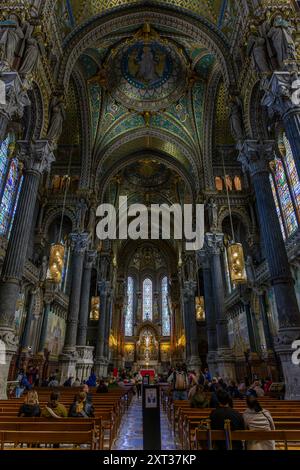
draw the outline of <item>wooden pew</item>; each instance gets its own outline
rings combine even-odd
[[[0,440],[1,450],[5,450],[5,444],[13,444],[14,447],[25,442],[27,446],[32,445],[57,445],[57,443],[64,444],[69,444],[69,448],[75,445],[80,445],[87,444],[91,450],[95,450],[94,432],[93,430],[85,431],[67,431],[69,432],[61,431],[29,431],[0,431]],[[13,450],[10,447],[9,450]]]

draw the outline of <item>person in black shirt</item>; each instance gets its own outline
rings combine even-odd
[[[41,413],[38,397],[37,393],[34,391],[29,391],[26,397],[25,398],[24,404],[20,407],[18,414],[19,417],[39,417]]]
[[[243,418],[241,414],[237,411],[232,408],[232,400],[228,392],[220,388],[217,392],[217,397],[219,405],[216,409],[212,411],[210,415],[211,425],[211,430],[224,430],[225,420],[230,420],[231,426],[231,431],[240,430],[244,430],[245,426]],[[226,450],[225,439],[224,437],[224,441],[219,441],[215,442],[214,448],[218,450]],[[242,450],[243,446],[241,441],[233,441],[232,445],[234,450]]]

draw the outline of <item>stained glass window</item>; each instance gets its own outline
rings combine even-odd
[[[287,174],[293,194],[296,205],[297,211],[300,217],[300,183],[292,152],[289,142],[287,138],[284,133],[283,140],[286,152],[285,159]]]
[[[165,277],[162,280],[161,284],[162,300],[162,332],[163,336],[169,336],[170,334],[170,318],[168,304],[168,279],[169,278]]]
[[[297,220],[291,196],[288,185],[287,180],[282,161],[276,157],[275,162],[275,169],[274,173],[275,181],[277,187],[278,195],[280,202],[288,235],[290,235],[298,228]]]
[[[18,186],[19,173],[18,166],[18,160],[15,158],[11,160],[10,165],[8,176],[6,182],[5,188],[3,194],[0,209],[0,235],[6,235],[9,229],[12,215],[14,210],[16,193]]]
[[[22,186],[23,180],[23,176],[21,176],[17,192],[17,194],[15,202],[12,216],[10,224],[9,233],[8,238],[10,238],[11,232],[13,225],[14,220],[17,208],[20,194]]]
[[[144,280],[143,285],[143,320],[152,320],[152,309],[153,305],[152,290],[152,281],[148,278]]]
[[[133,279],[132,277],[128,277],[127,284],[127,307],[125,319],[125,336],[132,336],[133,334],[133,309],[134,289],[134,284]]]
[[[8,136],[5,140],[0,143],[0,195],[2,192],[8,167],[9,161],[7,157],[8,153],[8,147],[10,140],[10,136]]]
[[[271,186],[272,188],[273,196],[275,203],[277,214],[279,220],[282,233],[284,239],[286,238],[285,231],[282,218],[279,204],[278,199],[276,192],[275,186],[274,184],[272,175],[269,176]]]

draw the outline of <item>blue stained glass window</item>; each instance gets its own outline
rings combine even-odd
[[[12,215],[14,210],[15,202],[15,198],[18,185],[18,178],[19,174],[18,165],[18,161],[15,157],[10,163],[9,173],[7,178],[5,187],[2,198],[0,209],[0,235],[6,235],[9,229],[10,224]]]
[[[148,320],[152,321],[152,310],[153,306],[152,287],[152,281],[148,278],[144,280],[143,285],[143,320]]]
[[[298,227],[297,219],[295,213],[293,204],[284,168],[282,161],[276,157],[275,160],[275,169],[274,173],[275,181],[282,210],[284,220],[288,236],[292,234]]]
[[[15,216],[18,204],[23,181],[23,175],[20,180],[17,192],[17,194],[15,202],[12,216],[10,224],[9,233],[8,238],[10,238],[11,232],[12,229]]]
[[[133,334],[133,308],[134,288],[134,284],[133,279],[132,277],[128,277],[127,284],[127,307],[125,319],[125,336],[132,336]]]
[[[0,193],[2,193],[3,188],[8,167],[9,161],[8,157],[7,159],[8,153],[8,146],[10,142],[10,136],[8,136],[5,140],[0,143]]]
[[[285,161],[289,180],[291,189],[293,193],[295,202],[297,207],[297,211],[300,217],[300,183],[295,163],[290,144],[285,134],[283,135],[283,141],[286,151]]]
[[[283,222],[281,214],[278,200],[275,187],[272,176],[271,174],[269,177],[274,199],[276,208],[277,214],[279,220],[282,233],[284,240],[286,237]]]
[[[161,284],[162,296],[162,332],[163,336],[169,336],[170,334],[170,318],[168,304],[168,279],[169,278],[165,277],[162,280]]]

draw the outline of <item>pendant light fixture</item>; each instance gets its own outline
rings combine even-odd
[[[228,241],[227,251],[227,255],[229,267],[229,271],[231,282],[234,284],[243,284],[247,282],[247,278],[246,274],[244,256],[243,248],[241,243],[235,242],[235,237],[233,224],[232,217],[231,207],[229,194],[228,187],[226,183],[226,177],[227,177],[225,169],[224,156],[222,151],[222,161],[223,165],[224,181],[226,189],[230,221],[231,227],[232,237],[232,241]]]

